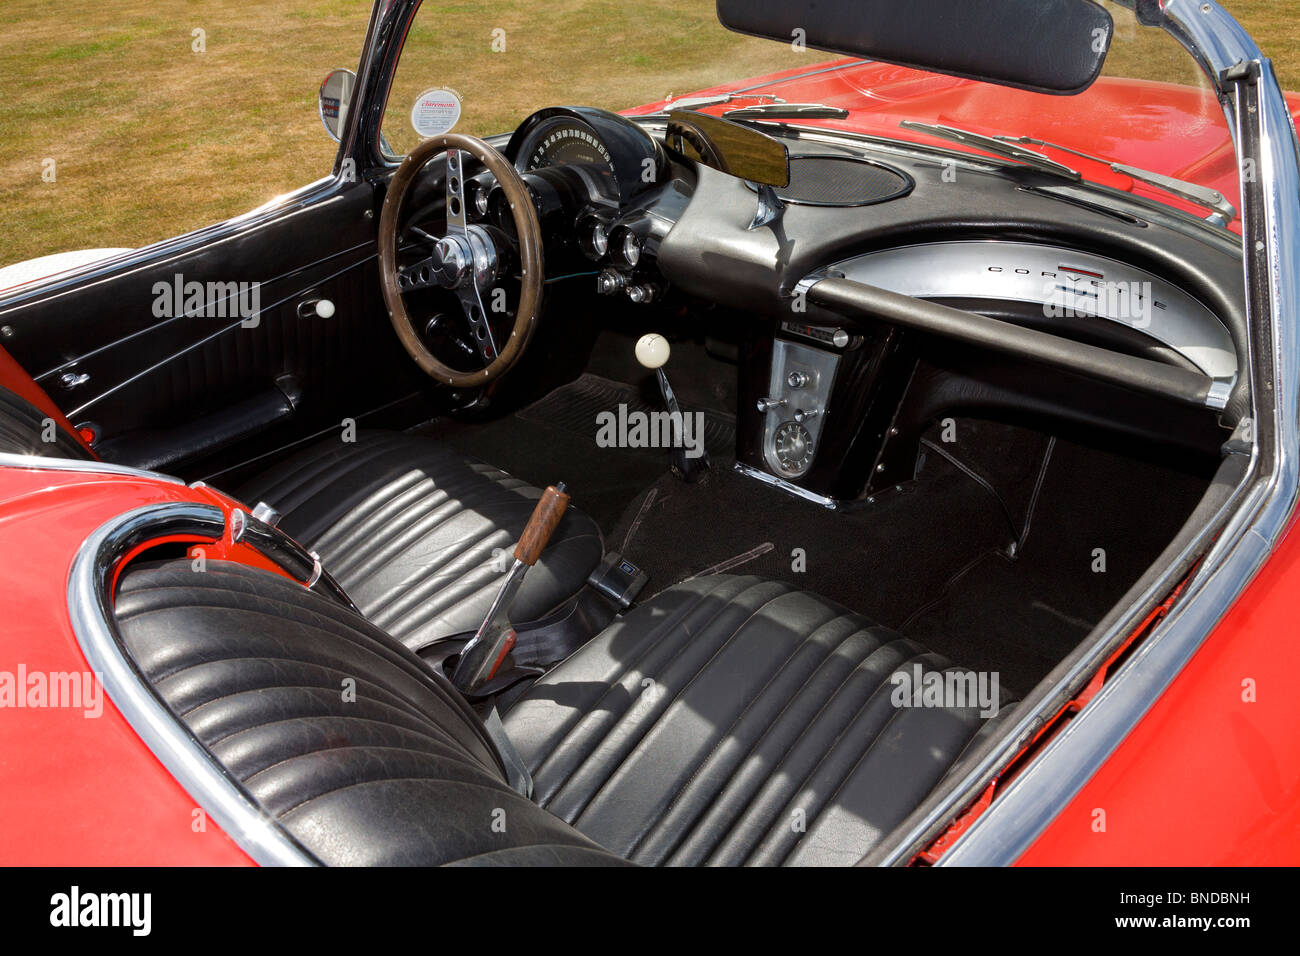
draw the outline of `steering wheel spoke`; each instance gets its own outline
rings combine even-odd
[[[435,264],[431,256],[403,268],[397,269],[397,281],[400,289],[403,293],[428,288],[439,287],[439,283],[433,272]]]
[[[464,202],[463,163],[462,150],[452,149],[446,153],[446,215],[448,235],[466,235],[468,227]]]
[[[476,285],[471,285],[457,290],[462,306],[470,334],[470,339],[484,363],[485,367],[495,360],[499,351],[496,344],[495,338],[482,303],[480,292]]]

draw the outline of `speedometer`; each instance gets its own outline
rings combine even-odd
[[[520,156],[525,163],[524,171],[538,170],[561,165],[597,167],[599,172],[612,177],[614,172],[612,159],[608,148],[593,131],[583,125],[564,119],[558,119],[545,124],[533,131]]]
[[[504,151],[519,172],[530,179],[544,180],[558,188],[571,188],[567,184],[585,183],[592,202],[601,205],[623,205],[642,193],[659,188],[669,180],[667,157],[661,145],[642,127],[625,117],[595,107],[546,107],[531,115],[516,129]]]

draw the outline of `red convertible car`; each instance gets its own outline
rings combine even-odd
[[[1249,35],[1213,0],[716,0],[723,28],[811,52],[803,66],[623,110],[542,103],[513,130],[483,140],[457,131],[474,105],[430,80],[414,102],[391,94],[402,59],[427,40],[420,0],[377,0],[357,70],[332,72],[320,87],[320,120],[340,144],[330,175],[236,219],[45,275],[29,267],[0,293],[0,813],[4,864],[731,865],[1271,864],[1300,862],[1300,642],[1295,641],[1300,353],[1300,182],[1293,114],[1300,112]],[[1156,40],[1201,77],[1197,85],[1129,78],[1123,67]]]

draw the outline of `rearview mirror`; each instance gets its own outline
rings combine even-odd
[[[669,148],[691,160],[756,184],[781,188],[789,185],[789,160],[787,147],[778,140],[760,131],[714,116],[687,110],[670,112],[667,126],[666,143]]]
[[[749,226],[750,230],[779,223],[785,208],[775,189],[787,187],[790,181],[789,153],[784,143],[760,131],[719,117],[688,110],[679,110],[669,113],[665,142],[669,149],[684,157],[749,182],[758,191],[758,208]]]
[[[1041,92],[1061,95],[1076,94],[1088,88],[1099,75],[1115,28],[1110,13],[1090,0],[822,0],[717,0],[717,18],[732,31],[826,51]]]
[[[318,107],[321,120],[330,136],[337,142],[341,140],[341,131],[345,126],[352,93],[357,76],[349,69],[336,69],[327,75],[320,87],[318,95]]]

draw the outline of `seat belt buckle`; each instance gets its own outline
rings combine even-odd
[[[618,605],[621,610],[628,609],[647,582],[648,576],[646,572],[617,552],[609,552],[604,558],[599,566],[594,569],[587,580],[587,584]]]

